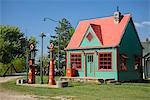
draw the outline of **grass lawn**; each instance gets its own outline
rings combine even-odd
[[[24,94],[28,94],[42,96],[47,96],[48,98],[60,96],[73,96],[71,100],[73,99],[74,100],[149,100],[150,98],[150,84],[148,83],[124,83],[120,85],[111,85],[113,84],[107,85],[92,84],[88,83],[89,84],[83,83],[79,83],[75,82],[69,83],[69,87],[65,88],[56,89],[52,88],[44,88],[34,87],[20,86],[16,86],[15,80],[9,82],[0,84],[0,89],[2,90],[15,91],[20,92]],[[36,83],[38,83],[40,79],[40,78],[38,75],[36,78]],[[44,78],[44,83],[46,83],[48,78],[46,75]],[[55,100],[54,98],[51,100]],[[58,98],[57,100],[59,100]]]

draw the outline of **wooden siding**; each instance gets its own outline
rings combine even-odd
[[[78,70],[77,73],[78,71],[78,76],[81,77],[86,77],[86,72],[85,74],[86,69],[85,58],[86,54],[93,53],[94,51],[94,61],[95,71],[95,75],[93,75],[97,78],[112,78],[116,80],[118,79],[117,70],[117,64],[116,57],[117,59],[116,54],[117,56],[116,48],[106,48],[104,49],[95,49],[83,50],[85,51],[81,50],[68,50],[68,61],[67,65],[70,69],[71,65],[70,67],[70,54],[73,53],[80,53],[78,52],[82,53],[82,70]],[[111,52],[112,54],[112,71],[104,71],[102,72],[98,71],[98,53],[99,53],[102,52]]]
[[[139,40],[138,34],[136,32],[132,19],[131,19],[128,24],[126,28],[125,32],[123,36],[119,46],[118,49],[119,54],[118,55],[118,61],[119,65],[118,63],[119,76],[118,76],[120,81],[124,81],[137,80],[142,79],[142,75],[141,70],[137,70],[133,69],[136,67],[134,67],[135,63],[135,56],[138,55],[142,55],[142,48],[141,44]],[[121,68],[120,63],[120,55],[122,54],[126,54],[127,56],[127,60],[126,64],[127,68],[127,71],[120,71]]]

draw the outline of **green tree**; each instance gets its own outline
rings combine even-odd
[[[55,35],[51,36],[51,41],[53,42],[54,46],[55,57],[57,64],[58,62],[58,43],[59,33],[60,35],[60,53],[59,51],[60,57],[60,61],[61,65],[60,63],[60,68],[64,68],[62,67],[66,65],[66,60],[65,62],[66,58],[65,59],[66,55],[64,48],[66,48],[66,47],[68,44],[70,40],[72,35],[73,35],[74,31],[74,29],[70,23],[67,19],[64,18],[59,21],[59,25],[55,28],[55,33],[56,31]]]
[[[30,44],[34,44],[34,46],[37,46],[38,43],[35,37],[33,36],[31,36],[28,40],[28,47]]]
[[[26,57],[29,53],[29,49],[24,48],[27,47],[28,47],[30,43],[32,43],[36,45],[37,43],[35,38],[34,37],[30,37],[29,40],[26,38],[24,38],[24,34],[20,31],[18,27],[12,26],[8,26],[0,25],[0,67],[1,65],[0,71],[1,73],[0,74],[3,74],[9,66],[13,65],[18,72],[22,71],[25,66],[25,55]]]
[[[38,66],[41,66],[42,62],[41,61],[43,57],[43,69],[44,73],[43,72],[44,75],[48,74],[49,64],[50,60],[48,56],[49,55],[43,55],[43,56],[42,58],[40,55],[39,59]]]
[[[35,57],[36,55],[36,51],[39,51],[37,49],[37,45],[38,43],[35,37],[34,36],[30,36],[28,40],[27,39],[27,44],[26,55],[29,55],[30,51],[29,52],[29,47],[32,43],[35,47]]]
[[[6,64],[11,62],[11,60],[16,58],[22,54],[23,52],[23,48],[21,47],[25,46],[21,44],[20,38],[23,37],[23,33],[21,32],[20,31],[18,27],[12,26],[6,26],[0,25],[0,62]]]

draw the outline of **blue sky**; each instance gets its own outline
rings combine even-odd
[[[49,44],[49,35],[54,34],[54,30],[55,28],[58,24],[54,22],[47,20],[45,23],[43,20],[44,17],[48,17],[53,19],[55,20],[59,20],[63,18],[67,18],[75,29],[77,25],[80,20],[94,18],[109,16],[112,16],[114,11],[116,11],[116,7],[119,6],[119,10],[120,10],[122,14],[129,13],[131,13],[137,30],[141,40],[144,41],[146,37],[150,38],[150,0],[0,0],[0,24],[5,25],[13,25],[19,27],[22,32],[26,33],[27,36],[35,36],[39,42],[38,46],[39,52],[38,54],[40,55],[41,39],[39,36],[41,32],[46,32],[47,36],[44,41],[44,53],[46,54],[48,50],[46,48]]]

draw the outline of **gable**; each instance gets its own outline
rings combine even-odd
[[[119,46],[120,44],[120,54],[123,50],[123,52],[127,52],[133,54],[137,54],[142,52],[142,46],[138,35],[134,25],[132,19],[130,19],[129,23],[128,23],[124,33],[122,37]]]
[[[92,46],[102,46],[102,44],[99,40],[96,34],[91,26],[90,25],[86,32],[81,42],[79,47],[82,47],[87,46],[85,47]]]

